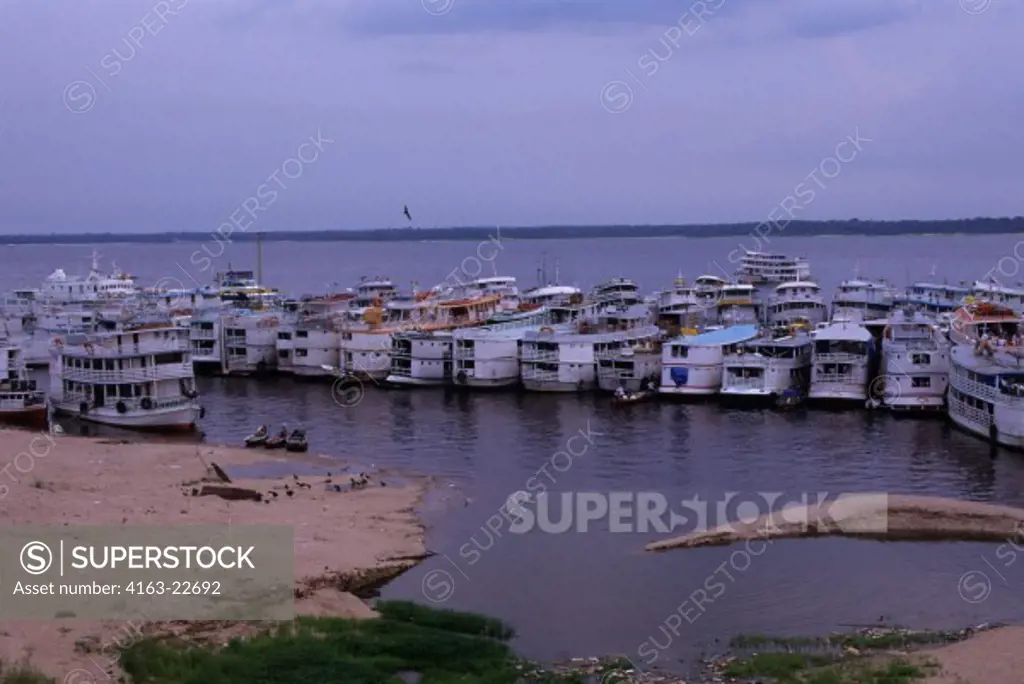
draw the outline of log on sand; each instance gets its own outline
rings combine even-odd
[[[761,516],[755,520],[730,523],[714,528],[648,544],[645,550],[652,551],[725,545],[745,540],[841,536],[888,540],[915,541],[1004,541],[1024,535],[1024,509],[1005,506],[933,497],[879,494],[845,494],[832,501],[808,506],[792,506]]]

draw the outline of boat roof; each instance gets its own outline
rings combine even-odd
[[[697,335],[680,337],[674,340],[688,346],[733,344],[754,338],[760,333],[757,325],[737,325]]]
[[[1024,349],[1019,348],[1009,351],[1005,348],[998,348],[992,356],[976,353],[973,345],[965,345],[959,344],[953,346],[951,353],[953,360],[959,365],[979,373],[990,375],[1011,372],[1024,372]]]
[[[551,296],[563,294],[573,294],[582,293],[579,288],[571,286],[552,285],[534,288],[525,292],[525,296],[532,297],[547,296]]]
[[[791,288],[804,287],[819,289],[821,288],[816,282],[810,281],[792,281],[790,282],[786,282],[779,285],[775,288],[778,291]]]
[[[798,347],[810,345],[814,340],[808,335],[791,335],[783,337],[761,336],[743,343],[747,347],[763,346],[786,347]]]
[[[873,339],[871,332],[862,325],[854,322],[836,322],[816,331],[815,339],[819,341],[838,340],[869,341]]]
[[[941,284],[921,281],[913,283],[912,287],[924,289],[937,290],[945,290],[964,293],[968,293],[971,289],[963,285]]]

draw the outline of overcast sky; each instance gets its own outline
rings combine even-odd
[[[398,227],[406,204],[418,226],[724,222],[761,220],[818,167],[827,175],[800,218],[935,218],[1022,214],[1024,1],[1017,0],[549,0],[0,0],[0,58],[5,66],[0,96],[0,231],[7,233],[188,230],[214,230],[252,196],[253,214],[262,230]],[[862,143],[839,150],[847,162],[829,162],[842,140],[859,135]]]

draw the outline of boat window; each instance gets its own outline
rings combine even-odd
[[[931,363],[931,355],[924,353],[916,353],[912,355],[912,363],[916,365],[927,365]]]
[[[912,387],[917,388],[931,388],[931,378],[927,376],[912,377]]]

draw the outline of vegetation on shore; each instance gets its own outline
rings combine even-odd
[[[499,620],[475,614],[433,609],[404,601],[381,601],[376,604],[380,619],[350,619],[323,617],[299,617],[293,622],[246,639],[233,640],[220,650],[179,642],[171,638],[140,640],[122,649],[120,665],[131,681],[153,684],[293,684],[297,682],[344,681],[348,684],[378,684],[389,682],[417,681],[421,684],[513,684],[522,680],[534,682],[583,682],[582,676],[551,672],[518,658],[507,644],[515,632]]]
[[[872,220],[793,221],[782,209],[756,222],[735,223],[671,225],[583,225],[502,227],[497,233],[494,227],[410,227],[379,229],[271,231],[262,234],[265,241],[346,241],[503,240],[626,238],[633,237],[650,238],[673,237],[700,238],[707,237],[748,236],[749,249],[759,249],[756,236],[786,237],[852,235],[872,236],[954,234],[1015,234],[1024,232],[1024,217],[973,218],[969,219],[876,221]],[[154,233],[14,234],[2,236],[6,244],[69,244],[201,242],[210,238],[210,233],[199,231]],[[260,233],[235,232],[231,239],[236,242],[254,242]]]
[[[842,660],[837,656],[797,653],[766,653],[755,655],[748,659],[733,661],[723,671],[724,676],[736,678],[758,678],[767,677],[777,684],[910,684],[932,673],[933,667],[915,665],[902,658],[895,658],[880,662],[870,659]]]

